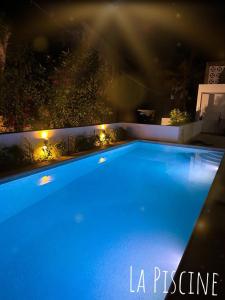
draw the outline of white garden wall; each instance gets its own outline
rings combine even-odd
[[[197,122],[191,123],[181,126],[166,126],[145,124],[127,123],[116,123],[104,125],[106,129],[107,128],[111,128],[122,127],[127,130],[130,136],[135,139],[142,139],[162,141],[178,143],[185,143],[201,132],[202,125],[202,121]],[[12,133],[8,133],[0,134],[0,146],[23,145],[26,139],[34,145],[43,140],[43,131],[28,131],[30,132]],[[97,125],[95,126],[90,126],[71,128],[48,130],[44,131],[47,133],[47,137],[55,141],[59,141],[64,140],[66,143],[68,138],[70,136],[86,135],[86,136],[94,134],[94,132],[101,130],[101,125]]]
[[[173,126],[168,126],[154,125],[144,124],[128,123],[124,123],[123,126],[128,132],[130,136],[136,139],[147,139],[161,141],[174,142],[178,142],[179,136],[179,127]]]
[[[179,136],[179,143],[185,143],[189,141],[193,138],[195,137],[202,132],[203,121],[199,121],[191,123],[190,123],[179,127],[180,131]]]
[[[202,131],[208,133],[223,134],[225,129],[225,84],[199,84],[196,112],[196,119],[203,119],[203,126]]]
[[[95,126],[76,127],[72,128],[55,129],[49,130],[45,130],[43,131],[47,133],[47,137],[55,141],[67,140],[69,136],[87,135],[92,135],[97,131],[101,129],[101,125],[97,125]],[[27,138],[32,144],[36,144],[39,142],[43,139],[42,136],[43,130],[41,131],[32,131],[16,133],[8,133],[0,134],[0,145],[3,146],[22,145],[25,141]],[[104,125],[111,128],[120,127],[119,123],[114,123],[116,124]]]
[[[128,130],[130,136],[136,139],[145,139],[161,141],[180,143],[185,143],[189,141],[200,133],[201,133],[202,127],[202,121],[198,121],[196,122],[190,123],[180,126],[170,126],[154,125],[144,124],[126,123],[122,123],[123,125],[122,127]]]

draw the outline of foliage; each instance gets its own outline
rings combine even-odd
[[[190,74],[188,73],[190,72],[188,62],[184,61],[182,63],[177,66],[176,70],[172,71],[167,70],[166,77],[164,82],[166,87],[170,93],[170,97],[171,105],[176,107],[182,110],[187,108],[186,107],[186,103],[188,96],[188,86]]]
[[[23,145],[21,149],[23,150],[23,154],[26,160],[30,162],[34,162],[34,148],[30,141],[26,138],[25,137]]]
[[[160,78],[159,82],[162,83],[163,81],[163,89],[159,85],[158,90],[163,92],[161,106],[160,104],[159,108],[164,115],[167,115],[169,111],[175,107],[183,111],[188,111],[192,117],[195,115],[196,103],[196,98],[195,94],[198,87],[199,82],[202,81],[203,76],[204,64],[200,63],[199,59],[194,52],[190,52],[189,56],[185,59],[181,59],[172,65],[174,67],[168,67],[165,69],[159,70]],[[165,103],[165,99],[169,100]]]
[[[108,67],[97,51],[90,51],[82,55],[79,53],[75,55],[70,52],[64,52],[63,55],[60,67],[56,69],[56,71],[52,79],[53,86],[49,108],[52,120],[52,127],[66,127],[81,126],[108,122],[113,121],[113,112],[111,107],[104,98],[104,93],[105,87],[108,81]]]
[[[61,157],[62,155],[91,150],[96,147],[100,147],[112,144],[116,142],[121,141],[127,139],[127,131],[122,128],[114,128],[116,129],[104,130],[100,130],[99,132],[89,136],[84,136],[82,135],[74,137],[68,137],[68,149],[66,149],[65,142],[62,141],[54,142],[47,140],[42,141],[35,145],[32,145],[28,139],[25,139],[22,146],[18,146],[16,145],[8,147],[0,147],[0,169],[9,171],[15,168],[25,166],[37,162],[55,160]],[[101,134],[104,134],[104,139],[101,138]]]
[[[44,79],[45,68],[36,60],[33,53],[27,44],[21,43],[17,43],[10,47],[9,46],[5,68],[0,85],[0,111],[3,116],[4,125],[8,128],[11,128],[16,131],[22,131],[26,127],[34,129],[38,127],[37,125],[40,117],[39,113],[39,109],[43,106],[45,101],[46,83]]]
[[[111,128],[109,135],[110,133],[110,142],[117,142],[126,140],[128,138],[128,134],[126,130],[124,128],[120,127],[112,129]]]
[[[95,145],[99,147],[105,146],[111,144],[110,133],[108,130],[99,130],[99,132],[96,137],[96,140]]]
[[[22,146],[15,145],[7,147],[0,147],[0,169],[3,171],[9,171],[19,167],[22,167],[36,162],[54,160],[65,154],[65,146],[63,142],[51,143],[50,141],[46,144],[42,142],[34,146],[26,139]],[[42,149],[46,146],[45,150]]]
[[[3,117],[4,126],[10,131],[22,131],[26,129],[36,129],[70,127],[111,122],[115,120],[112,107],[105,98],[105,94],[106,87],[111,81],[113,72],[112,67],[106,59],[101,56],[99,51],[90,47],[82,47],[74,51],[63,51],[60,58],[56,59],[49,55],[43,53],[41,54],[34,51],[32,41],[16,40],[13,34],[8,45],[8,41],[10,34],[7,37],[7,59],[4,58],[4,71],[0,79],[0,113]],[[1,38],[7,34],[0,29],[0,50],[1,48]],[[82,36],[76,44],[82,44]]]
[[[95,135],[91,136],[85,136],[82,135],[75,137],[75,145],[74,152],[86,151],[94,148],[95,146],[96,141],[97,137]]]
[[[8,24],[7,24],[2,16],[0,16],[0,76],[3,74],[1,74],[4,70],[6,57],[6,53],[10,36],[11,36],[11,33]]]
[[[44,143],[42,142],[38,143],[34,148],[33,154],[34,158],[34,161],[46,161],[55,160],[57,159],[65,153],[65,146],[63,142],[52,143],[49,141],[45,141]]]
[[[181,125],[189,122],[189,120],[190,120],[188,115],[187,112],[183,112],[178,109],[173,109],[170,113],[170,125],[177,126],[177,125]]]
[[[16,145],[12,145],[14,146],[6,147],[1,147],[0,150],[0,169],[3,170],[7,170],[7,171],[19,166],[24,166],[33,162],[28,158],[24,152],[23,148]]]
[[[219,82],[217,83],[221,84],[225,84],[225,68],[221,73],[219,77]]]
[[[73,153],[90,150],[96,147],[100,147],[105,146],[112,144],[116,142],[122,141],[127,139],[128,135],[126,130],[120,127],[120,128],[111,129],[105,130],[100,130],[99,132],[89,136],[81,135],[74,137],[70,136],[68,140],[68,151],[69,153]]]

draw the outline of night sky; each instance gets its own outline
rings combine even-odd
[[[48,45],[45,50],[55,56],[63,49],[71,49],[76,48],[79,42],[76,33],[80,23],[86,23],[97,34],[99,39],[117,52],[120,58],[121,68],[128,73],[136,74],[146,87],[154,91],[154,87],[149,82],[149,77],[154,77],[161,70],[175,70],[182,61],[190,61],[191,72],[198,75],[190,84],[190,96],[193,100],[190,108],[194,110],[197,84],[203,82],[205,66],[207,61],[225,61],[225,1],[110,1],[65,1],[41,0],[33,1],[25,0],[15,1],[9,0],[0,4],[1,14],[11,26],[12,33],[19,39],[25,37],[32,40],[40,36],[46,38]],[[103,7],[106,11],[113,10],[115,22],[109,22],[98,27],[97,23]],[[144,76],[145,59],[149,64],[150,74]],[[132,10],[128,5],[136,5]],[[129,17],[129,27],[125,21]],[[135,38],[131,31],[135,31]],[[119,21],[117,14],[121,17]]]
[[[185,54],[187,49],[191,47],[194,51],[198,51],[205,59],[224,59],[225,55],[224,51],[225,47],[225,1],[220,1],[216,0],[212,1],[148,1],[94,1],[56,0],[39,0],[35,1],[29,0],[8,0],[0,3],[0,9],[1,13],[16,29],[26,27],[32,31],[34,16],[39,22],[41,32],[41,22],[50,22],[53,15],[63,7],[81,6],[84,4],[94,4],[106,6],[110,3],[115,3],[120,5],[132,3],[139,5],[143,4],[151,6],[156,4],[164,9],[170,8],[174,13],[174,18],[172,27],[177,28],[184,26],[194,26],[190,30],[197,31],[199,41],[197,43],[194,36],[192,42],[190,38],[186,39],[186,34],[175,30],[170,30],[170,27],[163,26],[152,24],[151,17],[142,26],[142,34],[148,44],[149,39],[151,47],[155,48],[157,54],[165,52],[167,56],[179,56],[181,51]],[[56,14],[54,21],[59,26],[67,26],[64,24],[60,24],[61,20]],[[206,44],[213,47],[210,49],[205,48]],[[135,26],[140,26],[134,18]],[[177,48],[183,48],[178,51],[173,51]],[[76,20],[76,15],[74,19]]]

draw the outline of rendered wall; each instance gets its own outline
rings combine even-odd
[[[137,139],[147,139],[160,141],[177,142],[178,142],[179,136],[179,127],[175,126],[168,126],[154,125],[144,124],[128,123],[124,123],[123,126],[126,130],[127,129],[130,136]]]
[[[196,119],[203,119],[203,125],[202,132],[217,133],[219,134],[224,132],[225,128],[225,84],[201,84],[199,86],[197,102],[196,111]]]
[[[203,121],[199,121],[191,123],[181,126],[180,125],[179,142],[180,143],[185,143],[189,141],[195,137],[202,132],[202,129]]]
[[[178,143],[184,143],[188,141],[195,136],[201,132],[202,122],[198,120],[198,122],[191,123],[181,126],[166,126],[146,124],[126,123],[122,123],[106,124],[105,127],[110,128],[122,127],[127,130],[130,136],[135,139],[142,139],[162,141]],[[35,145],[43,139],[42,135],[43,131],[28,131],[30,132],[12,133],[8,133],[0,134],[0,146],[4,146],[21,145],[27,140],[31,143]],[[100,124],[95,126],[91,126],[71,128],[58,129],[50,130],[46,130],[48,138],[54,141],[59,141],[63,140],[67,142],[69,136],[87,135],[85,136],[91,135],[98,131],[102,128]]]
[[[88,126],[82,127],[66,128],[60,129],[46,130],[48,138],[57,141],[63,140],[67,141],[68,137],[70,136],[87,135],[85,136],[92,135],[97,131],[101,129],[101,125],[97,125],[95,126]],[[24,143],[26,139],[33,144],[37,143],[42,139],[42,135],[43,131],[27,131],[29,132],[9,133],[0,134],[0,145],[10,146],[15,144],[20,145]],[[114,123],[116,124],[105,125],[111,128],[120,127],[119,123]]]

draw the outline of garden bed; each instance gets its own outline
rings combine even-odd
[[[40,162],[35,162],[31,164],[23,165],[19,165],[10,170],[0,170],[0,180],[5,179],[9,177],[15,176],[21,173],[28,172],[37,169],[41,168],[55,164],[78,157],[92,153],[108,148],[128,142],[126,141],[122,141],[120,142],[116,142],[113,144],[105,146],[99,147],[94,148],[90,150],[82,151],[68,155],[66,155],[62,156],[57,159],[53,160],[48,160]]]
[[[59,162],[85,154],[99,150],[105,149],[107,147],[112,146],[126,140],[128,136],[126,130],[120,127],[114,128],[107,128],[103,125],[97,129],[99,130],[88,134],[89,135],[64,135],[60,140],[58,135],[52,136],[49,131],[31,132],[27,132],[32,135],[33,139],[29,139],[21,134],[27,134],[27,133],[3,134],[2,136],[7,138],[10,137],[10,142],[14,144],[3,144],[0,138],[0,178],[5,177],[22,172],[31,170],[51,164]],[[13,139],[14,136],[20,134],[22,139]]]
[[[176,143],[187,143],[201,132],[202,121],[199,121],[179,126],[166,126],[145,124],[127,123],[115,123],[111,124],[71,128],[58,129],[39,131],[32,131],[16,133],[0,134],[0,173],[4,176],[22,170],[32,169],[43,165],[47,165],[53,163],[79,155],[85,152],[94,151],[128,139],[141,139],[161,141]]]

